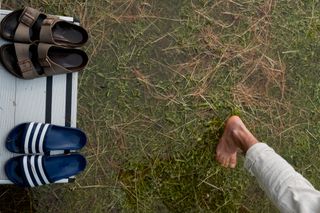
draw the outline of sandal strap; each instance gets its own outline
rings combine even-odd
[[[45,147],[46,135],[51,126],[50,124],[32,122],[27,125],[22,138],[23,138],[23,142],[22,144],[24,151],[25,154],[33,154],[37,153],[44,154],[45,152]]]
[[[14,36],[14,40],[24,42],[31,42],[30,37],[30,31],[29,33],[30,28],[34,25],[35,22],[38,18],[41,13],[37,10],[30,7],[26,7],[23,11],[19,18],[19,23]]]
[[[25,177],[26,184],[31,187],[39,186],[41,185],[48,184],[50,183],[44,169],[43,158],[44,157],[40,155],[34,156],[26,155],[22,157],[22,162],[23,174]]]
[[[48,16],[42,23],[42,25],[40,31],[40,37],[39,37],[41,42],[55,44],[59,44],[54,40],[52,32],[52,27],[58,22],[63,22],[56,16]]]
[[[37,47],[38,59],[38,61],[43,70],[44,73],[40,75],[39,74],[36,70],[30,57],[29,53],[31,44],[15,43],[14,43],[18,65],[20,69],[22,78],[27,79],[31,79],[36,78],[42,76],[49,76],[59,74],[69,73],[73,72],[56,63],[49,58],[48,53],[51,47],[58,47],[54,45],[43,43],[39,43]]]
[[[45,75],[49,76],[52,75],[68,73],[72,72],[71,71],[54,62],[49,58],[48,54],[49,50],[51,47],[55,47],[55,45],[48,44],[44,43],[39,43],[38,48],[38,60],[40,64],[43,68]]]
[[[26,44],[16,43],[14,43],[15,49],[18,65],[20,69],[22,77],[26,79],[34,78],[39,76],[35,69],[31,60],[29,56],[29,51],[30,45]]]

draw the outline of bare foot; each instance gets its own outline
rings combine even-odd
[[[246,127],[242,121],[238,116],[232,116],[226,121],[224,132],[222,136],[216,149],[216,160],[220,163],[225,167],[235,168],[237,161],[237,152],[239,148],[245,153],[250,147],[258,142],[257,140]]]

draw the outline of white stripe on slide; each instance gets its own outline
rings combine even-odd
[[[31,132],[34,124],[34,122],[30,123],[25,137],[24,146],[24,150],[27,155],[29,152],[28,146]]]
[[[26,177],[28,182],[31,187],[34,187],[34,184],[30,176],[30,174],[28,170],[27,160],[28,156],[24,156],[23,159],[23,166]]]
[[[38,123],[36,127],[35,131],[33,135],[32,144],[32,153],[36,153],[36,141],[40,128],[42,124],[40,123]]]
[[[49,126],[49,124],[45,124],[44,128],[42,130],[41,136],[39,140],[39,151],[40,153],[44,153],[43,148],[43,143],[46,132]]]
[[[45,174],[43,169],[42,158],[44,156],[39,156],[38,161],[39,168],[41,176],[45,183],[48,184],[50,183],[47,178]]]
[[[31,156],[31,161],[30,159],[31,164],[31,168],[33,175],[36,180],[38,186],[42,185],[42,184],[39,178],[35,168],[35,156]]]

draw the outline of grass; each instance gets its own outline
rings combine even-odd
[[[17,211],[60,212],[271,212],[276,211],[254,180],[242,167],[243,158],[236,170],[222,169],[214,160],[214,149],[222,130],[223,121],[232,114],[240,114],[248,126],[260,140],[269,144],[315,185],[320,189],[319,174],[320,127],[319,118],[320,93],[318,56],[319,51],[320,5],[317,0],[299,1],[275,1],[271,0],[245,1],[164,0],[160,1],[152,0],[77,1],[57,0],[4,1],[1,8],[15,9],[25,4],[40,8],[48,13],[77,16],[90,33],[90,43],[84,48],[90,57],[90,63],[79,79],[79,92],[78,125],[87,132],[89,139],[88,146],[84,151],[89,163],[85,172],[79,176],[74,184],[48,186],[21,192],[21,200],[16,200],[8,207],[7,198],[20,191],[15,188],[5,188],[6,192],[0,199],[1,207]]]

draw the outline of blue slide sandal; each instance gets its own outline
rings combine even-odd
[[[86,165],[86,158],[79,154],[71,154],[69,155],[43,156],[39,155],[27,155],[15,157],[7,161],[5,167],[5,171],[8,178],[15,184],[22,187],[33,187],[53,183],[59,180],[73,176],[81,172],[85,169]]]
[[[79,129],[48,124],[31,122],[32,123],[24,123],[19,125],[12,129],[7,137],[6,142],[6,146],[9,151],[16,153],[32,154],[37,153],[47,153],[51,151],[62,150],[78,150],[82,148],[86,144],[87,138],[84,132]]]

